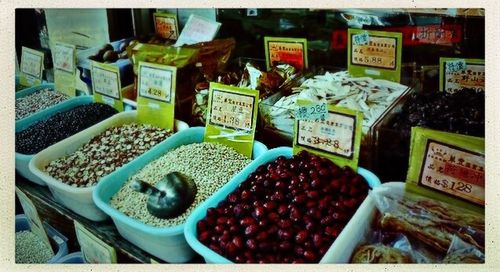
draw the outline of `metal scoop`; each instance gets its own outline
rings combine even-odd
[[[131,184],[131,188],[134,190],[148,195],[147,208],[151,214],[159,218],[167,219],[176,217],[185,212],[194,201],[197,191],[196,185],[192,179],[178,172],[172,172],[168,174],[154,186],[140,180],[136,180]]]

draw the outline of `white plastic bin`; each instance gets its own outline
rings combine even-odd
[[[129,111],[119,113],[99,123],[76,134],[56,144],[49,147],[35,155],[30,162],[29,167],[30,171],[46,183],[56,201],[62,204],[76,213],[89,219],[95,221],[104,221],[108,216],[100,210],[94,203],[92,199],[92,192],[96,186],[81,188],[73,187],[58,180],[51,176],[44,170],[50,162],[73,153],[79,148],[85,144],[94,137],[111,127],[137,122],[137,111]],[[175,122],[176,131],[184,130],[189,126],[184,122],[177,120]],[[131,161],[141,159],[148,151]]]
[[[96,205],[111,217],[119,232],[124,238],[142,249],[158,258],[171,263],[181,263],[186,262],[194,257],[194,252],[187,243],[184,236],[184,224],[172,227],[154,227],[132,218],[113,208],[109,203],[111,199],[120,189],[129,177],[151,162],[172,150],[180,146],[199,142],[203,142],[205,129],[202,127],[194,127],[178,133],[160,144],[140,160],[137,160],[118,170],[106,177],[98,184],[93,196]],[[253,147],[253,159],[257,158],[267,151],[267,147],[263,144],[256,141]]]
[[[35,124],[43,120],[45,120],[53,116],[58,113],[68,111],[78,106],[90,104],[94,102],[93,98],[90,96],[82,96],[73,98],[67,101],[56,105],[48,109],[44,110],[26,118],[17,121],[15,129],[16,133],[22,131]],[[15,167],[19,174],[29,180],[39,185],[46,186],[45,182],[43,180],[32,173],[29,168],[29,164],[31,160],[35,154],[24,154],[16,152],[15,155]]]
[[[52,240],[57,246],[55,254],[47,263],[55,263],[59,261],[63,257],[67,255],[68,251],[67,241],[68,239],[48,224],[43,224],[46,228],[47,234],[50,240]],[[16,215],[15,220],[16,220],[15,229],[16,232],[25,231],[30,231],[31,229],[27,218],[24,214]]]

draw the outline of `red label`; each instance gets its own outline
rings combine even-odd
[[[444,172],[447,175],[464,181],[469,183],[483,187],[484,187],[484,172],[482,172],[465,167],[448,163],[445,163]]]
[[[416,26],[392,27],[387,27],[379,30],[394,32],[401,32],[403,37],[403,46],[411,46],[427,44],[452,44],[461,42],[462,38],[462,26],[459,24],[439,24],[434,25]],[[331,48],[336,50],[347,49],[347,30],[337,30],[332,32],[332,39]]]

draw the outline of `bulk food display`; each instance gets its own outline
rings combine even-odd
[[[16,215],[15,263],[118,263],[313,264],[485,264],[487,257],[486,206],[485,153],[485,109],[484,10],[478,9],[324,9],[189,9],[98,9],[16,10],[16,21],[32,11],[39,28],[16,30],[16,46],[20,69],[16,74],[15,126],[16,208]],[[32,35],[51,40],[32,45]],[[63,30],[54,18],[69,18]],[[104,33],[94,31],[98,24]]]

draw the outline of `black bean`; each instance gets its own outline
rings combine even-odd
[[[93,104],[82,105],[65,112],[58,113],[47,119],[40,121],[20,132],[16,133],[16,152],[24,154],[35,154],[48,147],[87,128],[117,113],[117,111],[111,106],[99,103],[91,103]]]

